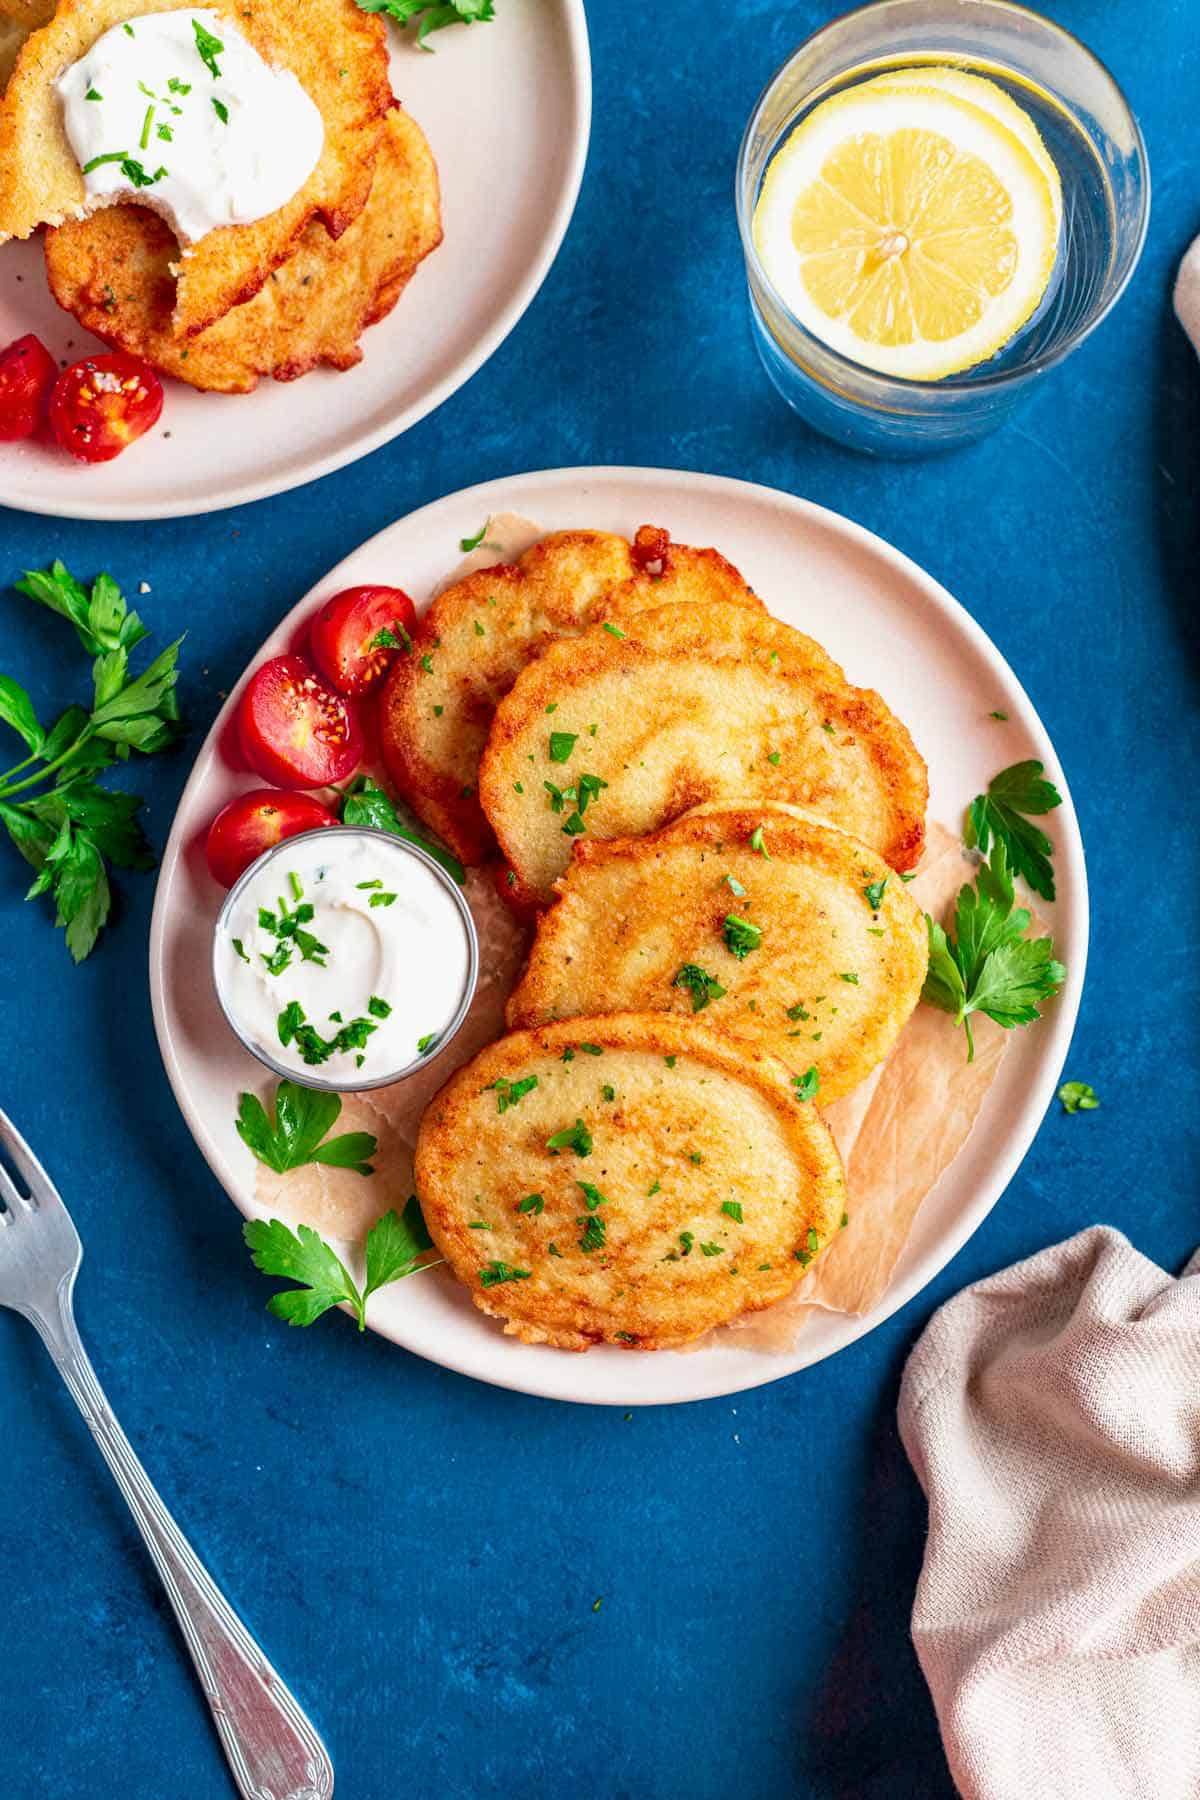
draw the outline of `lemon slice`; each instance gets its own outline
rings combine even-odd
[[[1043,171],[1051,189],[1057,222],[1061,217],[1061,183],[1058,170],[1031,116],[996,82],[953,66],[926,64],[889,71],[855,88],[860,93],[867,88],[891,91],[910,91],[914,88],[935,88],[949,93],[990,113],[1023,143]]]
[[[1057,250],[1061,194],[1040,157],[998,114],[941,86],[919,86],[861,83],[820,104],[793,132],[770,164],[755,210],[752,235],[765,272],[783,302],[805,326],[835,350],[881,373],[933,381],[976,365],[994,355],[1035,312],[1049,285]]]

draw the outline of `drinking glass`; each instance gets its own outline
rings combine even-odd
[[[767,373],[787,403],[817,430],[862,452],[911,457],[954,447],[994,430],[1028,397],[1041,376],[1065,359],[1109,313],[1136,269],[1149,221],[1150,183],[1145,145],[1135,117],[1110,73],[1077,38],[1053,22],[1008,0],[876,0],[828,24],[802,44],[769,82],[749,121],[739,153],[736,192],[755,343]],[[767,166],[789,133],[814,107],[842,89],[887,71],[923,64],[951,65],[999,84],[1030,114],[1060,172],[1063,206],[1057,259],[1048,294],[1030,321],[995,356],[974,368],[933,382],[882,375],[832,349],[800,322],[772,288],[753,242],[752,218]]]

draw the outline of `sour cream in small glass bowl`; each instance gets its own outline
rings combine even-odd
[[[231,1028],[250,1053],[279,1075],[310,1087],[343,1092],[376,1088],[402,1080],[450,1041],[467,1014],[478,976],[478,948],[474,924],[463,896],[449,874],[425,851],[384,831],[354,827],[330,827],[294,836],[273,847],[248,868],[228,893],[216,923],[213,944],[213,974],[218,1000]]]

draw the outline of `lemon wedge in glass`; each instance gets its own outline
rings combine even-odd
[[[929,71],[913,69],[859,84],[818,105],[791,133],[768,168],[754,213],[753,237],[764,271],[782,301],[806,328],[838,352],[883,374],[934,381],[980,364],[1000,350],[1038,309],[1054,272],[1061,208],[1059,177],[1031,119],[1005,94],[982,105],[942,80],[920,81]],[[1016,131],[1009,107],[1025,122]]]

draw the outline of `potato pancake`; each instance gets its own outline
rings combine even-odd
[[[142,207],[116,206],[47,232],[45,250],[49,286],[60,306],[108,344],[146,359],[157,369],[202,390],[238,393],[253,391],[262,375],[292,381],[320,364],[346,370],[363,359],[357,340],[365,328],[390,312],[420,262],[441,240],[437,172],[421,127],[398,107],[389,113],[367,207],[336,243],[317,220],[306,226],[296,253],[272,275],[257,295],[191,340],[178,340],[173,330],[175,238],[162,219]]]
[[[258,293],[272,271],[289,258],[310,219],[320,218],[333,238],[345,231],[366,205],[385,116],[393,104],[384,25],[381,17],[364,13],[350,0],[307,0],[299,7],[286,0],[259,0],[251,10],[228,0],[210,0],[269,63],[292,70],[321,114],[325,129],[324,149],[312,174],[288,204],[254,223],[216,228],[181,254],[174,320],[177,335],[191,337]],[[85,183],[67,138],[56,82],[111,27],[148,13],[181,9],[182,0],[61,0],[53,19],[25,42],[0,108],[0,239],[28,237],[39,226],[85,216]]]
[[[862,842],[793,808],[765,802],[754,810],[725,806],[699,810],[648,837],[594,842],[579,838],[554,905],[542,915],[524,976],[507,1004],[510,1030],[609,1011],[703,1013],[703,1024],[777,1056],[795,1076],[815,1068],[821,1103],[839,1098],[860,1083],[887,1054],[919,999],[928,960],[924,914],[882,859]],[[752,833],[762,827],[769,861],[751,847]]]
[[[399,660],[385,692],[380,716],[384,750],[390,776],[419,817],[467,863],[479,863],[495,844],[477,797],[479,762],[497,703],[507,693],[530,657],[555,640],[574,637],[603,619],[620,621],[652,605],[723,602],[759,610],[763,604],[718,551],[674,544],[663,529],[644,525],[631,544],[622,536],[591,531],[565,531],[547,535],[517,561],[473,573],[436,597],[422,618],[411,655]]]
[[[676,1347],[743,1313],[770,1305],[788,1294],[846,1216],[841,1162],[827,1126],[775,1060],[690,1022],[665,1015],[616,1014],[555,1024],[503,1038],[455,1073],[431,1103],[421,1122],[414,1163],[418,1193],[433,1240],[481,1310],[505,1321],[505,1330],[525,1340],[577,1350],[604,1342],[642,1350]]]
[[[480,766],[479,799],[513,873],[514,898],[545,906],[569,860],[573,837],[611,838],[644,835],[704,802],[776,800],[801,806],[865,841],[898,871],[914,867],[923,845],[928,772],[907,731],[875,692],[850,686],[841,669],[812,639],[758,611],[718,604],[685,608],[669,606],[636,615],[622,627],[596,628],[575,643],[550,645],[526,668],[498,708]],[[554,756],[550,725],[573,738],[568,757]]]

